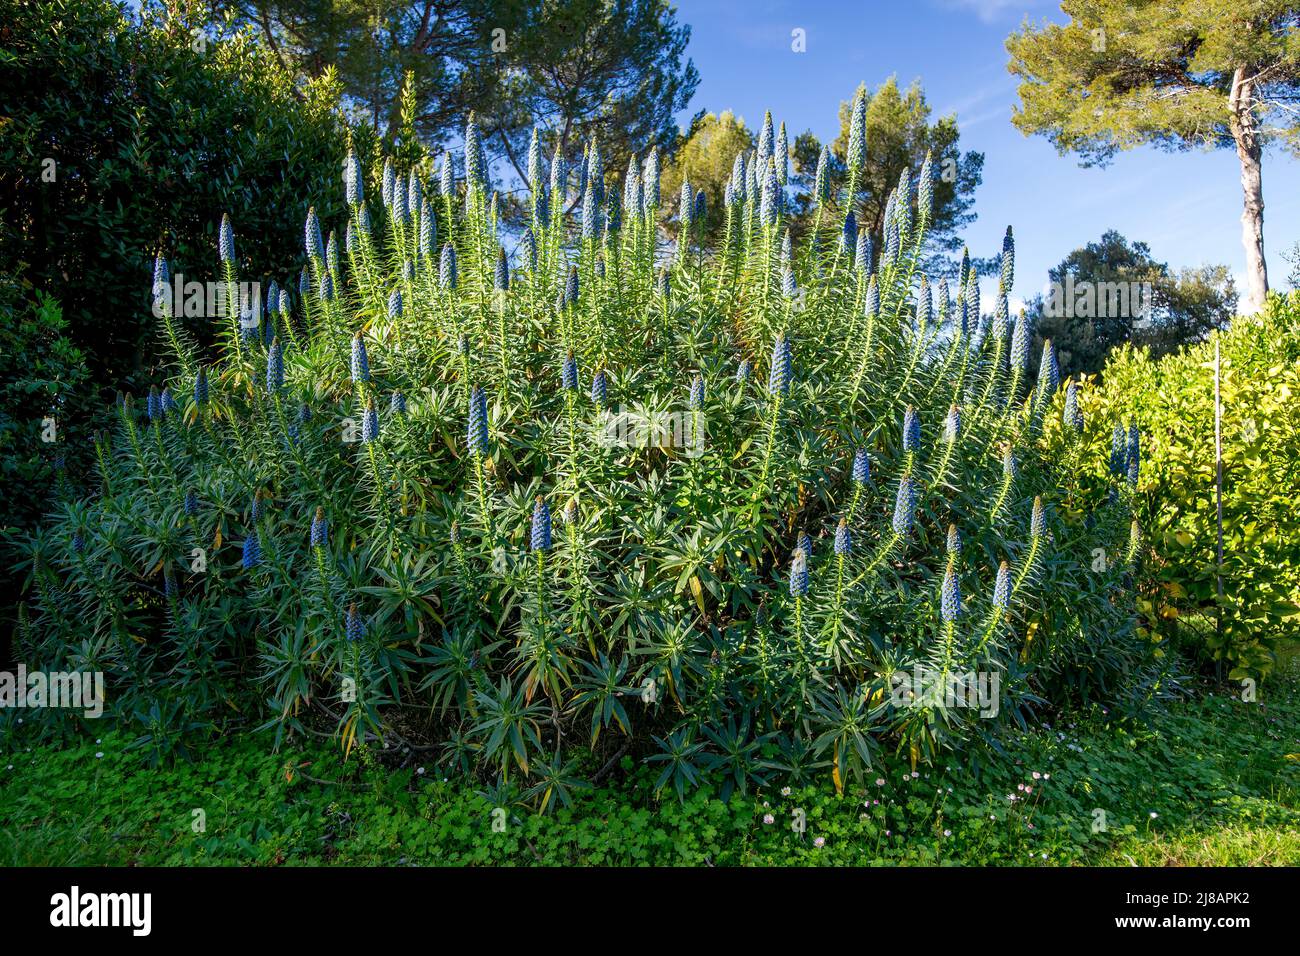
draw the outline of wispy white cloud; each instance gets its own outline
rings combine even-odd
[[[946,103],[943,108],[935,111],[935,115],[944,116],[955,114],[962,130],[995,118],[1009,117],[1011,104],[1015,101],[1016,79],[1006,74],[1002,65],[998,64],[981,71],[982,76],[992,77],[989,81],[975,88],[960,99]]]
[[[991,120],[1000,119],[1010,120],[1011,114],[1011,104],[1005,104],[990,110],[985,111],[966,118],[959,112],[957,116],[959,129],[964,132]]]

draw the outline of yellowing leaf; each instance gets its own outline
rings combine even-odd
[[[690,582],[690,586],[696,603],[700,610],[701,614],[707,616],[707,612],[701,583],[697,575],[692,575]]]

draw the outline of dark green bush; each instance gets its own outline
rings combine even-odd
[[[15,285],[0,279],[0,527],[7,533],[29,526],[47,509],[53,497],[68,491],[68,449],[84,457],[88,435],[78,431],[68,432],[67,404],[93,388],[84,353],[67,338],[67,323],[55,298],[36,292],[34,306]]]
[[[208,279],[221,213],[230,212],[245,226],[240,265],[247,280],[296,273],[294,251],[310,197],[319,196],[323,215],[337,215],[343,207],[334,185],[345,148],[345,130],[334,109],[338,91],[329,79],[297,86],[251,38],[193,33],[182,21],[153,11],[136,21],[110,0],[1,0],[0,7],[0,274],[5,284],[3,362],[5,398],[0,454],[5,527],[24,526],[49,504],[53,464],[60,453],[85,457],[86,442],[33,449],[31,438],[56,395],[60,436],[75,439],[110,421],[113,391],[147,380],[158,335],[149,293],[154,257],[160,250],[186,278]],[[209,320],[189,318],[185,329],[200,346],[211,343]],[[8,570],[0,574],[0,600],[9,590]],[[62,306],[63,326],[55,326],[53,299]]]
[[[323,216],[342,212],[341,200],[324,186],[335,183],[345,149],[344,130],[333,109],[338,93],[328,81],[300,87],[250,38],[239,35],[216,40],[161,15],[135,23],[111,0],[37,0],[6,4],[0,62],[0,273],[16,276],[61,300],[72,341],[85,350],[102,385],[124,382],[153,360],[149,284],[155,254],[161,250],[177,273],[206,277],[221,214],[229,212],[245,224],[240,250],[242,274],[251,279],[296,272],[292,253],[311,196],[321,196]]]

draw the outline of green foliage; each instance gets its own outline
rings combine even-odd
[[[902,91],[893,75],[872,92],[861,86],[857,94],[866,97],[866,164],[857,177],[853,207],[860,227],[868,230],[877,251],[882,247],[887,200],[905,170],[915,171],[928,154],[934,166],[934,209],[927,238],[927,256],[938,257],[926,262],[926,269],[939,270],[942,256],[960,249],[959,232],[974,220],[974,193],[982,181],[984,154],[960,150],[958,119],[954,113],[931,120],[931,108],[918,80]],[[846,164],[852,102],[839,104],[840,134],[830,146],[832,159],[828,173],[836,195],[848,187],[849,171]],[[796,182],[811,188],[821,146],[810,132],[798,135],[794,150]]]
[[[631,154],[655,146],[666,153],[678,139],[677,115],[687,107],[699,83],[699,73],[686,53],[691,27],[678,22],[676,8],[666,0],[512,0],[507,17],[493,24],[505,29],[509,44],[500,99],[480,111],[496,120],[495,132],[509,144],[505,154],[516,172],[526,181],[523,168],[529,138],[534,127],[551,131],[547,144],[552,150],[558,144],[571,163],[577,163],[579,144],[598,143],[608,171],[623,170]]]
[[[680,198],[682,182],[687,180],[695,192],[705,191],[707,205],[706,240],[711,246],[717,243],[725,222],[725,187],[732,174],[735,157],[754,148],[754,136],[741,119],[728,110],[718,115],[710,113],[698,119],[684,137],[664,172],[663,191],[666,197]],[[675,202],[669,212],[676,212],[678,230],[681,222],[679,207]]]
[[[1232,680],[1269,673],[1280,641],[1297,634],[1300,560],[1300,526],[1292,498],[1300,476],[1300,417],[1294,399],[1300,384],[1300,298],[1271,298],[1265,314],[1234,319],[1231,328],[1178,353],[1154,361],[1148,351],[1125,346],[1113,353],[1104,371],[1105,385],[1084,399],[1096,445],[1109,444],[1111,426],[1119,420],[1139,422],[1143,436],[1143,468],[1137,503],[1149,558],[1143,565],[1151,586],[1139,603],[1153,634],[1175,638],[1196,657],[1226,664]],[[1223,598],[1218,597],[1214,408],[1214,341],[1221,350],[1223,481]]]
[[[1168,266],[1153,259],[1146,243],[1129,241],[1111,229],[1095,242],[1075,250],[1048,272],[1053,292],[1031,299],[1026,309],[1035,334],[1031,368],[1036,373],[1043,342],[1049,338],[1055,344],[1063,376],[1099,373],[1111,349],[1124,342],[1148,347],[1155,358],[1202,339],[1213,329],[1225,327],[1233,314],[1237,300],[1233,282],[1227,266],[1205,266],[1172,273]]]
[[[293,69],[314,77],[326,66],[336,70],[352,114],[377,129],[390,150],[398,136],[400,100],[408,76],[414,107],[410,120],[414,132],[430,146],[456,140],[467,117],[476,114],[490,122],[483,130],[486,149],[528,186],[527,153],[534,128],[542,130],[547,159],[557,145],[570,164],[577,165],[581,143],[598,141],[608,170],[622,170],[631,152],[655,145],[667,152],[677,140],[676,115],[687,106],[699,82],[698,72],[685,52],[690,33],[667,0],[479,0],[431,7],[405,0],[358,4],[344,0],[228,0],[219,4],[252,29]],[[514,220],[518,210],[503,205],[502,213]]]
[[[1152,143],[1163,148],[1232,147],[1231,113],[1226,107],[1236,69],[1246,67],[1245,79],[1259,78],[1258,101],[1262,135],[1294,142],[1297,128],[1287,100],[1300,80],[1300,55],[1294,30],[1294,5],[1283,0],[1143,0],[1066,0],[1060,5],[1068,23],[1027,24],[1007,40],[1011,72],[1020,79],[1021,104],[1012,120],[1024,133],[1045,133],[1061,152],[1079,152],[1088,163],[1105,162],[1118,151]]]
[[[34,602],[19,641],[23,660],[106,670],[114,718],[147,729],[141,744],[164,762],[202,727],[217,733],[259,720],[281,744],[324,729],[347,751],[389,733],[434,742],[441,765],[471,769],[540,806],[564,805],[582,781],[573,761],[627,753],[655,770],[655,787],[686,798],[710,771],[743,795],[778,767],[845,786],[868,777],[882,750],[900,749],[914,765],[963,747],[1003,723],[1026,724],[1036,707],[1092,699],[1129,710],[1171,689],[1136,632],[1124,562],[1093,568],[1092,549],[1121,550],[1129,536],[1129,504],[1078,480],[1088,449],[1045,418],[1057,381],[1027,387],[1021,357],[1007,363],[1007,331],[979,331],[972,279],[954,308],[917,275],[930,209],[902,189],[890,226],[899,243],[871,276],[831,241],[841,223],[785,252],[783,206],[772,187],[728,207],[720,247],[679,246],[671,267],[656,271],[659,175],[653,153],[640,168],[640,199],[612,196],[573,233],[562,202],[569,180],[532,197],[534,250],[521,246],[513,272],[499,254],[497,212],[468,128],[465,188],[426,192],[411,216],[400,184],[351,208],[347,251],[322,257],[309,225],[306,294],[289,310],[248,326],[222,320],[222,356],[200,385],[184,350],[170,356],[176,409],[126,398],[115,437],[97,448],[102,496],[69,506],[22,550]],[[239,263],[222,262],[222,281],[239,281]],[[924,165],[915,195],[930,191]]]
[[[5,534],[33,525],[56,494],[67,491],[66,449],[83,450],[87,436],[76,431],[66,434],[70,422],[65,410],[72,398],[91,389],[90,373],[86,367],[86,356],[67,338],[67,325],[57,300],[37,291],[33,307],[15,286],[0,279],[0,510]]]
[[[322,195],[322,215],[337,215],[344,206],[323,185],[335,182],[345,146],[330,79],[298,85],[246,37],[191,31],[192,20],[147,12],[144,22],[134,22],[111,0],[40,0],[6,4],[0,50],[0,264],[3,346],[0,350],[0,505],[5,529],[26,531],[38,516],[78,492],[93,455],[87,439],[95,429],[112,427],[111,395],[147,379],[156,362],[152,349],[167,333],[201,349],[213,341],[209,321],[178,312],[172,330],[160,329],[151,314],[150,279],[158,252],[168,257],[177,282],[206,280],[220,214],[228,210],[249,229],[239,248],[243,273],[251,282],[290,272],[310,196]],[[7,635],[17,586],[7,562],[0,581]],[[41,420],[54,411],[59,442],[40,443]],[[66,457],[67,473],[54,469]]]
[[[1234,148],[1238,159],[1243,202],[1242,239],[1246,255],[1247,297],[1251,312],[1263,307],[1268,285],[1263,240],[1262,158],[1265,147],[1277,143],[1294,149],[1300,146],[1300,128],[1292,103],[1300,86],[1300,40],[1294,3],[1278,0],[1063,0],[1061,7],[1069,22],[1026,24],[1007,40],[1010,72],[1020,79],[1019,104],[1012,121],[1023,133],[1045,135],[1061,153],[1077,153],[1084,165],[1105,164],[1118,152],[1149,144],[1163,149]]]
[[[339,216],[344,204],[324,186],[335,183],[344,151],[343,132],[333,110],[338,93],[329,77],[298,85],[245,35],[216,38],[182,16],[148,12],[143,23],[134,23],[110,0],[39,0],[9,5],[0,58],[0,99],[5,117],[0,138],[0,272],[61,301],[70,340],[84,351],[99,382],[111,391],[154,363],[149,342],[155,334],[149,291],[155,254],[168,256],[174,272],[193,280],[204,276],[216,242],[216,222],[228,211],[244,225],[240,267],[247,280],[289,273],[310,197],[321,196],[321,216]],[[191,320],[186,331],[210,342],[208,325]]]
[[[226,736],[197,762],[145,771],[142,757],[116,732],[72,746],[21,746],[22,735],[0,752],[0,865],[524,865],[835,866],[879,864],[1046,865],[1294,865],[1300,861],[1300,765],[1292,751],[1300,710],[1294,673],[1257,704],[1219,693],[1199,693],[1143,726],[1093,709],[1056,728],[1007,735],[999,743],[1009,755],[988,754],[976,774],[964,765],[913,772],[905,759],[885,758],[876,777],[844,793],[779,777],[755,792],[722,795],[717,774],[682,801],[653,796],[654,768],[635,769],[625,757],[626,780],[579,793],[549,816],[531,814],[500,791],[479,790],[461,776],[444,779],[412,751],[368,747],[348,763],[315,741],[275,755],[253,737]]]

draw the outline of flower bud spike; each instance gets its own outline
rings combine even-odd
[[[531,523],[530,542],[533,551],[545,551],[551,548],[551,518],[549,506],[543,497],[539,495],[536,499]]]
[[[446,290],[455,290],[457,283],[457,263],[455,249],[449,241],[442,248],[439,273],[439,281],[442,288]]]
[[[268,394],[274,396],[284,387],[284,366],[281,345],[277,337],[272,343],[268,352],[266,376],[266,386]]]
[[[909,405],[905,410],[903,428],[903,448],[905,452],[917,453],[920,449],[921,431],[919,416],[914,406]]]
[[[328,522],[323,507],[317,506],[310,528],[310,546],[314,549],[328,549]]]
[[[807,595],[809,588],[809,575],[807,563],[807,552],[801,547],[797,547],[793,553],[790,567],[789,590],[791,597],[801,598]]]
[[[911,529],[914,517],[915,503],[915,494],[913,480],[909,475],[905,475],[900,478],[891,526],[894,532],[899,535],[905,534]]]
[[[488,452],[488,412],[485,392],[481,386],[474,385],[470,393],[467,438],[467,446],[470,454],[476,457],[485,457]]]
[[[995,607],[1005,610],[1009,607],[1011,591],[1011,578],[1009,564],[1005,560],[1000,563],[996,576],[995,584],[992,598],[992,602]]]
[[[955,568],[955,560],[950,556],[945,572],[941,589],[941,617],[945,624],[952,624],[962,612],[960,587]]]
[[[351,347],[350,366],[351,380],[355,383],[369,382],[371,378],[367,352],[362,332],[358,330],[353,337]]]
[[[262,563],[262,550],[258,533],[254,528],[244,540],[241,566],[246,570],[251,570]]]
[[[368,444],[377,440],[379,436],[380,426],[377,410],[373,396],[367,400],[367,405],[363,416],[362,441]]]
[[[577,389],[578,385],[578,371],[576,359],[572,349],[567,354],[562,364],[561,375],[561,382],[562,388],[566,391],[572,391]]]
[[[361,205],[364,197],[364,179],[359,159],[350,146],[345,161],[344,176],[346,199],[349,206],[354,207]]]
[[[846,518],[841,517],[837,525],[834,540],[834,553],[838,556],[848,556],[852,550],[852,539]]]

